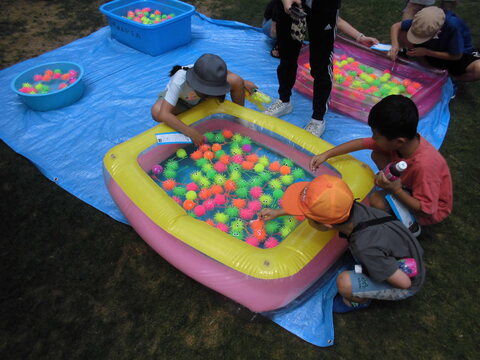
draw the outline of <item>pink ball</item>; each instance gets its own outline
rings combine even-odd
[[[255,186],[251,188],[249,192],[252,197],[255,198],[259,198],[263,193],[263,192],[262,188],[258,186]]]
[[[160,165],[154,165],[152,168],[152,170],[153,174],[157,175],[162,173],[163,171],[163,167]]]
[[[60,73],[54,73],[53,78],[56,79],[60,79],[62,74]]]
[[[249,144],[245,144],[242,146],[242,150],[246,152],[250,152],[252,150],[252,146]]]
[[[241,164],[244,160],[242,156],[237,154],[238,155],[235,155],[231,157],[231,161],[238,164]]]
[[[240,209],[240,211],[239,215],[241,219],[246,220],[250,220],[255,216],[255,212],[250,209],[246,208],[242,208],[244,209]]]
[[[226,203],[226,199],[225,195],[221,194],[217,194],[214,199],[215,200],[213,200],[216,205],[222,205]]]
[[[256,213],[257,212],[262,208],[262,203],[258,200],[253,200],[249,202],[247,208]]]
[[[227,166],[224,164],[220,162],[216,162],[214,165],[214,169],[218,172],[222,173],[226,171],[227,171]]]
[[[411,85],[406,88],[407,93],[411,94],[412,96],[415,92],[416,94],[417,89]]]
[[[58,85],[58,89],[63,89],[67,87],[68,85],[65,83],[61,83]]]
[[[228,225],[222,223],[218,223],[215,227],[222,231],[226,233],[228,233],[229,229]]]
[[[177,203],[180,205],[182,205],[182,201],[179,197],[175,196],[172,196],[172,199]]]
[[[194,212],[196,216],[202,216],[206,214],[206,210],[205,206],[201,205],[199,205],[194,208]]]
[[[253,246],[258,247],[260,243],[260,241],[256,238],[252,236],[250,236],[244,241],[247,243]]]
[[[43,81],[43,76],[39,74],[35,74],[37,75],[34,75],[33,79],[35,80],[33,81]]]
[[[199,188],[197,184],[193,182],[191,183],[190,183],[186,185],[186,189],[189,191],[198,191]]]
[[[276,247],[279,243],[277,239],[273,237],[269,237],[265,242],[265,247],[267,248],[271,248]]]
[[[208,211],[214,210],[216,206],[214,200],[210,199],[209,199],[203,202],[203,204],[204,208]]]

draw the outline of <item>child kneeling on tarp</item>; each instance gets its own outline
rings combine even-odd
[[[388,300],[401,300],[413,295],[422,287],[425,277],[425,271],[422,258],[423,250],[417,240],[401,222],[382,210],[364,205],[355,201],[353,193],[345,182],[339,178],[329,175],[322,175],[309,182],[297,182],[288,187],[282,199],[280,209],[262,209],[259,214],[260,219],[267,221],[283,215],[305,216],[313,228],[322,231],[336,230],[348,240],[350,250],[354,258],[363,267],[363,273],[352,271],[342,271],[336,279],[339,292],[334,301],[334,312],[346,312],[366,307],[370,304],[371,299]],[[413,258],[417,266],[417,275],[411,278],[399,268],[398,259]]]

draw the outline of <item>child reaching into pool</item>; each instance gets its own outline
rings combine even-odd
[[[170,79],[165,90],[161,92],[151,111],[154,121],[163,122],[172,128],[190,137],[195,145],[201,145],[204,139],[202,134],[194,128],[187,126],[175,116],[191,108],[207,98],[216,97],[223,101],[229,91],[233,102],[239,105],[244,105],[245,97],[245,89],[251,93],[256,86],[254,83],[243,79],[238,75],[227,70],[227,66],[223,59],[216,55],[212,54],[204,54],[196,60],[195,64],[187,66],[182,66],[178,65],[174,66],[170,72]]]
[[[427,140],[417,133],[417,127],[419,119],[418,110],[414,102],[408,98],[400,95],[392,95],[383,99],[372,107],[368,119],[368,124],[371,128],[373,136],[369,138],[357,139],[346,142],[312,158],[310,162],[311,171],[316,171],[321,164],[330,158],[363,149],[369,149],[373,150],[371,157],[379,169],[384,169],[389,163],[404,160],[407,164],[407,168],[396,181],[389,181],[382,170],[376,175],[375,182],[382,190],[374,192],[370,198],[370,205],[388,212],[392,211],[385,200],[385,194],[390,194],[402,203],[415,214],[417,222],[421,225],[428,225],[437,223],[443,220],[451,213],[453,205],[452,180],[447,162],[443,157]]]
[[[264,209],[259,212],[260,219],[267,221],[283,215],[305,216],[312,227],[321,231],[339,230],[341,236],[347,238],[352,255],[364,271],[342,271],[336,280],[339,293],[334,300],[333,312],[343,313],[369,306],[372,299],[385,300],[400,300],[410,297],[420,290],[425,280],[425,270],[422,257],[423,250],[418,242],[406,228],[396,219],[385,212],[356,202],[353,194],[347,184],[339,178],[331,175],[322,175],[309,182],[297,182],[288,187],[282,199],[282,209]],[[403,258],[414,258],[417,265],[417,275],[411,278],[399,268],[398,260]]]

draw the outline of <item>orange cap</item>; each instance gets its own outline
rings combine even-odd
[[[345,182],[337,177],[329,175],[322,175],[309,182],[297,182],[288,187],[282,199],[282,207],[288,214],[297,216],[301,215],[324,224],[337,224],[346,221],[349,217],[354,199],[353,193]]]

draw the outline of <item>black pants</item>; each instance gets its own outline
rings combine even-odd
[[[336,21],[341,0],[313,0],[312,9],[303,6],[307,14],[307,26],[310,44],[310,58],[311,74],[314,79],[313,104],[313,111],[312,118],[322,120],[328,108],[328,103],[332,87],[331,71],[333,55],[333,46],[336,33]],[[279,97],[284,103],[289,101],[296,78],[297,68],[297,62],[302,43],[292,39],[290,33],[292,21],[291,17],[285,13],[282,1],[277,0],[277,40],[280,57],[280,63],[277,69],[277,74],[279,85]]]

